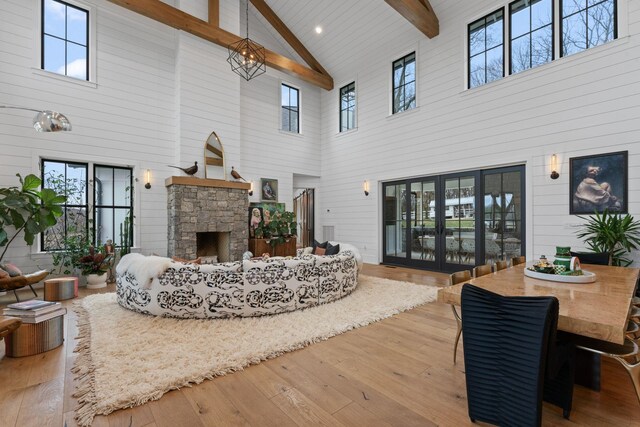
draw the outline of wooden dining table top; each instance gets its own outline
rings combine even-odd
[[[529,277],[524,275],[525,264],[521,264],[456,285],[441,288],[438,293],[438,302],[460,305],[462,287],[466,282],[504,296],[555,296],[559,301],[559,310],[558,329],[576,334],[619,344],[623,344],[630,310],[640,271],[636,268],[590,265],[583,265],[582,269],[596,274],[596,281],[592,283],[567,283],[548,281]]]

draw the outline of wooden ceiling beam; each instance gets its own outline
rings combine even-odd
[[[428,0],[385,0],[386,2],[406,19],[411,22],[414,26],[428,37],[431,38],[436,37],[439,33],[439,22],[435,13]]]
[[[210,25],[215,27],[219,27],[219,10],[220,12],[219,4],[219,0],[209,0],[208,3],[208,21]]]
[[[325,75],[329,75],[328,73],[315,58],[306,48],[304,45],[283,22],[264,0],[250,0],[253,5],[272,26],[311,68]]]
[[[226,48],[232,43],[239,41],[244,38],[212,25],[205,21],[188,14],[159,0],[107,0],[112,3],[177,29],[182,30],[201,38]],[[279,70],[293,75],[318,87],[328,90],[333,90],[333,78],[272,51],[265,49],[265,61],[267,65]]]

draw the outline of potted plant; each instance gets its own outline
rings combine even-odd
[[[587,221],[586,222],[583,229],[577,232],[578,237],[584,240],[590,250],[609,254],[609,265],[618,266],[627,266],[633,263],[631,259],[626,258],[626,255],[633,250],[637,250],[640,245],[640,221],[636,221],[630,214],[610,213],[607,209],[601,214],[597,212],[592,216],[587,218],[580,216],[578,217]]]
[[[38,190],[42,183],[41,179],[32,174],[28,175],[23,179],[20,174],[16,174],[20,182],[20,187],[0,188],[0,247],[5,247],[0,254],[0,261],[3,259],[9,247],[22,232],[25,243],[30,247],[33,243],[36,235],[43,232],[56,224],[58,219],[62,214],[62,209],[60,205],[66,201],[66,197],[51,189],[45,188]]]
[[[89,254],[83,256],[78,259],[75,266],[81,270],[82,274],[86,276],[87,280],[87,289],[93,289],[102,288],[106,286],[107,272],[111,266],[112,254],[106,254],[102,252],[103,249],[96,250],[93,246],[89,246]]]

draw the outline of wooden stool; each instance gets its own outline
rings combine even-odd
[[[50,279],[44,281],[44,301],[59,301],[72,299],[78,296],[78,277],[62,277]]]

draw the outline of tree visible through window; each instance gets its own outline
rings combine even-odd
[[[514,74],[539,65],[549,62],[553,59],[553,0],[519,0],[510,4],[510,41],[511,73]]]
[[[343,132],[355,128],[355,82],[353,82],[340,89],[340,132]]]
[[[63,213],[55,226],[48,229],[41,235],[41,250],[46,251],[58,250],[64,247],[67,239],[76,238],[84,241],[88,235],[88,202],[87,189],[88,177],[87,164],[70,162],[47,160],[42,160],[41,169],[42,173],[43,187],[53,189],[59,194],[63,194],[68,198],[63,207]]]
[[[610,41],[617,37],[616,13],[616,0],[561,0],[562,31],[561,52],[562,56],[567,56]]]
[[[469,78],[468,85],[470,89],[493,81],[504,77],[504,27],[503,10],[501,9],[470,24],[468,30],[469,62]]]
[[[88,48],[89,16],[88,11],[59,0],[42,0],[41,57],[41,69],[64,75],[85,80],[89,80],[89,53]]]
[[[415,63],[415,51],[408,55],[393,62],[393,114],[415,108],[416,104],[416,86]]]
[[[281,92],[281,115],[282,127],[281,129],[285,131],[299,133],[299,90],[288,85],[282,83]]]

